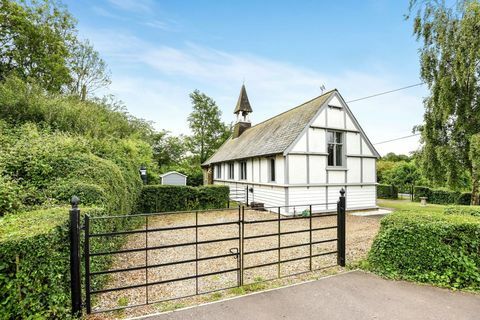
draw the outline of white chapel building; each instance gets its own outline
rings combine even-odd
[[[311,204],[326,204],[322,206],[316,206],[312,211],[330,211],[335,209],[341,187],[346,190],[346,198],[347,210],[359,210],[376,208],[376,160],[380,157],[338,91],[333,90],[262,122],[252,126],[250,120],[251,106],[243,85],[234,113],[238,117],[231,137],[202,165],[206,184],[229,185],[232,200],[251,203],[261,203],[266,207],[280,206],[283,214],[292,214],[295,206],[300,207]]]

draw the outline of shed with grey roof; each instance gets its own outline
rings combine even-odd
[[[161,183],[163,185],[186,185],[187,183],[187,176],[178,172],[174,171],[172,171],[160,175]]]

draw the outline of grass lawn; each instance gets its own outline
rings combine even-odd
[[[414,210],[418,212],[443,212],[444,208],[448,206],[445,205],[427,204],[427,206],[423,206],[418,202],[412,202],[409,200],[394,200],[378,199],[377,204],[379,205],[377,206],[393,209],[394,211],[399,210]]]

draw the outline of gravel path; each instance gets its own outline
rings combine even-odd
[[[201,274],[237,268],[237,260],[233,256],[204,261],[180,264],[111,274],[108,279],[106,288],[134,285],[150,282],[167,280],[195,275],[196,269]],[[94,295],[93,310],[108,309],[121,306],[141,304],[145,303],[147,296],[149,302],[178,298],[196,293],[196,279],[148,286],[148,291],[145,287],[111,292]],[[135,267],[149,265],[194,259],[196,255],[195,245],[160,249],[132,253],[116,254],[111,269]],[[365,257],[379,228],[379,217],[362,217],[347,215],[347,263],[351,263]],[[147,239],[144,233],[128,235],[123,249],[149,247],[194,242],[197,235],[194,228],[168,231],[149,232]],[[91,319],[107,319],[146,314],[180,306],[195,304],[236,294],[236,289],[214,294],[185,298],[171,302],[140,307],[96,315]],[[276,278],[279,273],[283,276],[309,271],[309,258],[281,264],[280,271],[277,265],[245,270],[243,283],[258,286],[259,281]],[[312,258],[312,268],[320,271],[277,280],[273,285],[277,286],[300,281],[328,273],[342,271],[337,267],[324,269],[336,265],[336,254]],[[237,286],[238,275],[237,271],[198,278],[198,293],[203,293],[219,289]],[[195,225],[195,213],[148,216],[148,229],[154,228]],[[240,236],[238,224],[198,228],[198,240],[203,241]],[[233,240],[198,245],[198,258],[228,254],[230,249],[239,247],[239,240]],[[216,211],[202,212],[198,214],[198,224],[239,221],[238,210],[233,209],[226,211]],[[244,252],[278,247],[278,235],[270,237],[245,240]],[[278,261],[278,250],[254,254],[244,255],[244,267]],[[261,223],[245,225],[244,237],[278,232],[278,222]],[[309,229],[309,219],[300,219],[292,220],[282,217],[281,232],[304,230]],[[309,232],[281,235],[281,247],[309,242]],[[282,260],[290,259],[309,255],[309,245],[281,250],[280,256]],[[245,220],[262,220],[276,218],[276,214],[268,212],[245,210]],[[312,218],[312,228],[336,226],[336,216]],[[312,241],[318,241],[336,238],[336,229],[312,231]],[[336,250],[336,241],[312,245],[312,253],[317,254]],[[94,238],[95,241],[106,241]]]

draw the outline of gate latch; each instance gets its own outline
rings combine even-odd
[[[230,250],[228,251],[232,254],[235,254],[234,259],[238,259],[239,251],[239,249],[235,247],[235,248],[228,249]]]

